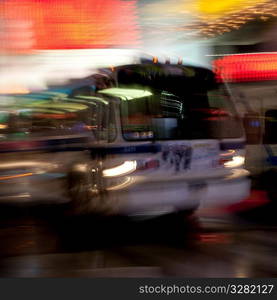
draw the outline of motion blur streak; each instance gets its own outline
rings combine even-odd
[[[0,180],[5,180],[17,178],[31,176],[34,174],[32,173],[25,173],[21,174],[8,176],[0,176]]]
[[[60,49],[74,49],[105,48],[123,46],[137,46],[139,43],[139,33],[136,22],[136,1],[108,0],[84,0],[80,1],[72,0],[48,0],[44,1],[32,0],[7,0],[1,2],[0,6],[2,19],[5,25],[5,32],[2,42],[4,49],[9,52],[21,52],[25,53],[33,50]]]
[[[242,54],[238,54],[226,56],[222,58],[214,60],[213,64],[214,70],[216,73],[218,81],[239,82],[252,81],[277,80],[277,52],[272,52],[270,53],[264,53]]]
[[[231,161],[225,162],[224,165],[225,167],[232,168],[236,167],[243,166],[245,159],[243,156],[234,156]]]
[[[114,190],[119,190],[125,187],[126,187],[131,184],[132,180],[132,178],[131,177],[127,177],[123,182],[123,183],[107,188],[107,190],[111,191]]]
[[[137,163],[135,162],[137,161],[125,161],[123,164],[116,167],[104,170],[103,171],[103,175],[106,177],[112,177],[125,175],[130,173],[136,170]]]
[[[216,1],[202,0],[198,0],[197,3],[197,8],[200,14],[201,13],[207,15],[215,16],[216,15],[221,15],[232,12],[235,10],[239,11],[250,6],[252,6],[266,2],[268,1],[266,0],[228,0],[222,1],[214,0]]]
[[[9,87],[5,86],[1,86],[0,89],[0,94],[28,94],[30,91],[25,87],[14,85],[11,86],[13,87],[7,86]]]

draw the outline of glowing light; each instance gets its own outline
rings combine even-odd
[[[103,176],[106,177],[110,177],[121,176],[129,174],[135,171],[137,166],[137,162],[135,161],[125,161],[124,163],[116,167],[108,169],[103,170]]]
[[[132,183],[132,179],[131,177],[127,177],[123,182],[114,186],[107,188],[107,190],[119,190],[124,188],[128,186]]]
[[[24,177],[31,176],[34,174],[32,173],[22,173],[24,174],[20,174],[8,176],[0,176],[0,180],[6,180],[18,178]]]
[[[42,161],[23,161],[25,162],[20,162],[2,163],[0,165],[0,170],[3,170],[17,168],[40,168],[40,167],[49,169],[50,168],[56,168],[57,166],[56,164],[50,163],[46,163]]]
[[[216,0],[212,1],[208,0],[196,0],[182,6],[186,8],[181,11],[189,10],[191,16],[195,17],[196,21],[188,24],[187,29],[191,31],[194,36],[200,35],[207,38],[223,34],[230,31],[235,30],[240,28],[240,26],[252,20],[257,19],[265,21],[272,17],[276,17],[277,5],[277,0],[271,0]]]
[[[277,52],[272,52],[270,53],[261,53],[245,54],[241,54],[226,56],[222,58],[214,60],[213,64],[213,68],[216,74],[218,82],[219,81],[237,82],[244,81],[254,81],[277,80]]]
[[[74,170],[80,172],[86,172],[88,168],[87,164],[78,164],[74,166]]]
[[[214,15],[229,13],[233,10],[238,10],[240,11],[246,7],[250,5],[253,5],[260,4],[268,1],[266,0],[223,0],[225,1],[219,0],[212,0],[214,1],[206,0],[198,0],[197,3],[197,8],[199,12],[203,14]]]
[[[129,100],[146,97],[152,96],[152,93],[148,91],[144,90],[132,89],[114,88],[109,88],[111,89],[107,89],[99,91],[99,93],[113,96],[121,98],[123,100]]]
[[[136,0],[129,1],[117,0],[49,0],[45,1],[31,0],[7,0],[1,2],[0,6],[1,12],[1,17],[4,21],[9,32],[5,37],[3,44],[6,50],[15,51],[30,51],[39,49],[74,49],[105,48],[123,46],[136,47],[139,43],[139,31],[136,22],[137,18],[136,13]]]
[[[141,16],[143,19],[143,24],[146,28],[145,32],[153,42],[156,39],[157,35],[161,35],[161,31],[166,34],[162,37],[166,42],[169,37],[171,32],[181,32],[189,38],[194,37],[199,37],[210,38],[234,30],[238,29],[244,24],[255,19],[260,19],[265,21],[277,15],[277,0],[176,0],[174,1],[143,1],[143,6]],[[149,28],[153,28],[153,30],[147,30]]]
[[[243,166],[245,161],[245,157],[243,156],[235,156],[232,158],[233,159],[224,163],[224,166],[228,168],[233,168]]]

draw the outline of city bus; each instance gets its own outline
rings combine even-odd
[[[223,84],[219,85],[216,81],[213,72],[201,67],[146,63],[116,67],[110,75],[113,86],[97,90],[97,94],[87,88],[87,100],[93,94],[106,100],[106,120],[105,131],[101,135],[102,141],[90,146],[91,162],[82,164],[75,168],[70,175],[69,191],[72,199],[78,199],[77,207],[108,214],[123,214],[132,215],[157,214],[175,212],[191,212],[202,206],[227,205],[241,201],[249,195],[250,188],[249,173],[244,167],[245,145],[244,131],[228,90]]]
[[[3,115],[2,139],[0,145],[2,160],[1,190],[6,192],[1,194],[2,199],[18,199],[23,202],[29,199],[43,199],[68,202],[73,213],[92,213],[104,215],[159,215],[167,213],[191,213],[199,207],[227,205],[241,201],[249,195],[250,187],[249,174],[244,167],[244,133],[242,125],[229,93],[225,86],[216,82],[213,72],[202,67],[145,63],[114,68],[109,74],[111,83],[97,88],[87,83],[66,94],[45,92],[43,96],[34,96],[32,101],[27,100],[9,106],[9,113],[12,118],[23,120],[25,125],[15,126],[12,134],[20,132],[21,138],[14,139],[9,131],[9,124],[17,124],[8,120],[7,113]],[[11,189],[16,184],[19,189]]]

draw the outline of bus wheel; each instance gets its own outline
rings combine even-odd
[[[100,210],[101,200],[101,179],[99,169],[96,165],[91,164],[87,163],[79,163],[75,164],[68,174],[68,180],[67,180],[69,196],[71,200],[70,205],[70,211],[77,214],[95,213]]]

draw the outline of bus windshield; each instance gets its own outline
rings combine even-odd
[[[157,65],[134,65],[119,69],[117,74],[118,90],[115,95],[118,94],[130,93],[130,90],[143,91],[149,93],[143,97],[135,97],[121,102],[121,116],[123,135],[126,140],[156,139],[187,139],[234,138],[241,137],[243,134],[241,123],[233,106],[228,92],[224,85],[217,84],[211,71],[201,68],[177,66]]]

